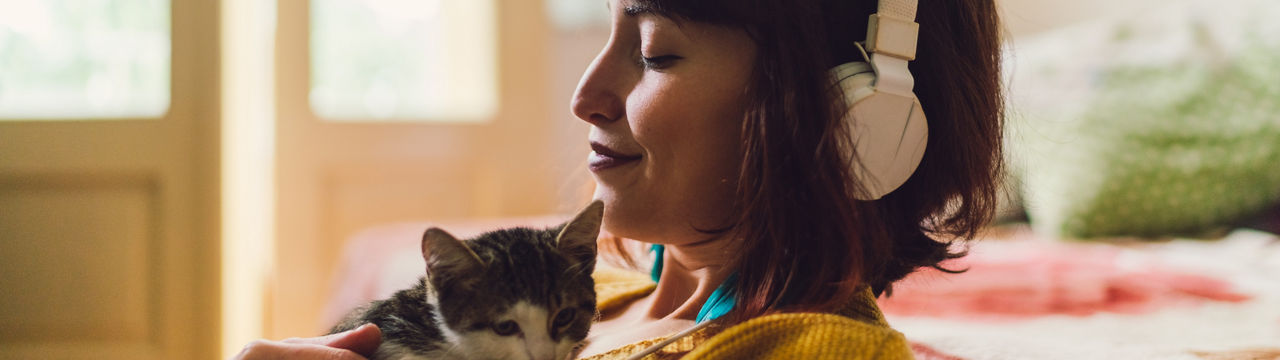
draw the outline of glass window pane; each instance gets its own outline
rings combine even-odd
[[[168,0],[2,0],[0,4],[0,119],[73,119],[157,117],[163,115],[169,104],[170,60],[170,13]]]
[[[311,0],[311,75],[310,102],[313,110],[323,119],[342,121],[384,120],[433,121],[482,121],[493,115],[497,102],[496,50],[493,0]]]

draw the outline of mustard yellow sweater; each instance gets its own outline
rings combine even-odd
[[[908,344],[901,333],[891,329],[880,311],[869,288],[864,288],[857,299],[836,314],[816,313],[791,313],[762,316],[733,326],[709,337],[698,332],[663,347],[663,352],[689,352],[682,359],[696,360],[743,359],[913,359]],[[612,311],[650,293],[656,287],[646,274],[605,267],[600,267],[595,274],[598,307],[601,312]],[[624,359],[666,339],[662,337],[635,343],[583,359],[590,360],[605,360]],[[652,354],[644,359],[655,358]]]

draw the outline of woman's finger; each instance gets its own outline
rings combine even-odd
[[[367,324],[357,328],[339,333],[324,336],[307,338],[291,338],[280,341],[257,340],[246,346],[233,360],[284,360],[288,359],[307,360],[364,360],[375,352],[381,341],[381,333],[377,326],[372,324]]]
[[[370,323],[344,333],[347,335],[334,339],[330,342],[323,344],[331,347],[349,350],[365,356],[371,356],[377,349],[381,342],[381,331],[375,324]]]
[[[259,340],[251,343],[231,360],[368,360],[364,356],[348,350],[313,344],[288,343],[273,341]]]

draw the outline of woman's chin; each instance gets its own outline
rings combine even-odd
[[[617,203],[602,199],[606,205],[604,216],[601,225],[601,229],[606,232],[615,236],[645,242],[662,242],[655,238],[655,230],[660,225],[652,221],[651,217],[640,216],[639,212],[624,206],[616,206]]]
[[[633,221],[627,221],[615,216],[605,215],[601,224],[601,229],[606,232],[615,236],[630,239],[644,241],[649,237],[638,231],[637,226]]]

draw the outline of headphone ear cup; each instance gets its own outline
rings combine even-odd
[[[831,70],[844,96],[846,112],[843,116],[853,138],[851,142],[853,146],[850,167],[855,180],[861,183],[867,193],[856,195],[858,200],[876,200],[900,187],[914,172],[923,158],[928,138],[927,120],[920,103],[913,93],[908,96],[879,91],[874,87],[876,76],[871,66],[863,62],[844,63]]]

